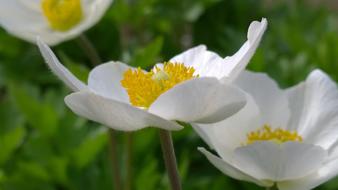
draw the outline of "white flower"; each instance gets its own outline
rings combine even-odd
[[[199,46],[191,49],[163,64],[158,64],[149,72],[133,68],[119,62],[110,62],[98,66],[91,71],[88,81],[88,85],[86,85],[69,72],[58,60],[48,46],[38,39],[39,48],[47,63],[54,73],[69,87],[75,92],[69,95],[65,99],[67,106],[79,115],[118,130],[129,131],[136,130],[151,126],[171,130],[177,130],[183,128],[174,121],[206,123],[220,121],[232,115],[241,109],[246,103],[245,97],[241,90],[230,84],[230,80],[246,66],[258,45],[261,38],[266,28],[267,23],[265,19],[261,22],[255,21],[250,25],[248,35],[249,39],[233,57],[220,58],[217,54],[206,50],[205,46]]]
[[[198,148],[209,160],[215,166],[225,174],[236,179],[248,181],[267,187],[276,184],[279,190],[306,190],[311,189],[338,175],[338,92],[336,84],[324,73],[319,70],[314,70],[305,81],[294,87],[284,90],[279,89],[276,83],[264,74],[244,72],[233,82],[247,92],[247,103],[245,107],[233,116],[223,121],[212,124],[203,124],[193,126],[196,130],[212,149],[216,151],[219,157],[214,155],[203,148]]]
[[[112,0],[0,0],[0,26],[13,35],[33,43],[36,41],[36,36],[40,36],[48,45],[55,45],[75,37],[91,27],[98,22],[111,4]]]

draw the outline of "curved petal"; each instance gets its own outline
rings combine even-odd
[[[253,21],[250,25],[248,29],[247,37],[248,39],[244,44],[234,55],[230,57],[226,57],[224,60],[224,64],[222,66],[222,72],[224,72],[223,76],[231,80],[235,80],[240,73],[245,69],[250,60],[254,54],[267,27],[267,20],[264,18],[262,18],[261,22],[255,21]]]
[[[291,119],[290,128],[296,129],[303,137],[306,142],[319,145],[326,149],[330,148],[338,139],[338,90],[335,82],[332,81],[326,74],[319,70],[316,70],[312,72],[304,83],[288,90],[290,104],[294,106],[291,115],[293,116]]]
[[[208,126],[205,127],[202,125],[194,123],[191,123],[191,125],[196,133],[198,134],[209,147],[210,148],[214,150],[215,148],[215,146],[213,144],[213,130],[212,128],[208,128]]]
[[[81,81],[74,76],[68,69],[63,66],[52,51],[43,41],[38,38],[37,40],[37,44],[39,47],[41,53],[49,67],[55,75],[59,77],[68,87],[74,91],[86,90],[87,86]]]
[[[14,1],[0,0],[0,25],[9,33],[13,35],[28,41],[34,43],[38,34],[39,36],[39,31],[44,30],[49,27],[45,20],[41,15],[41,10],[36,8],[39,7],[40,9],[40,1],[35,0],[27,2],[27,1],[18,0]]]
[[[285,93],[278,87],[276,83],[265,74],[243,71],[234,83],[236,85],[246,92],[247,103],[245,107],[231,117],[220,122],[211,124],[206,124],[192,125],[196,131],[211,147],[217,151],[222,158],[227,160],[231,157],[232,151],[247,141],[247,134],[260,128],[265,124],[269,124],[273,128],[285,128],[290,114],[288,106],[288,100]]]
[[[318,146],[303,143],[291,142],[280,144],[270,141],[263,141],[261,142],[257,142],[253,144],[237,148],[234,155],[234,164],[252,176],[255,176],[256,178],[274,181],[282,181],[300,178],[308,175],[317,170],[323,163],[327,157],[327,153],[325,150]]]
[[[317,171],[303,178],[297,179],[298,180],[293,180],[281,182],[278,183],[278,188],[281,190],[306,190],[313,189],[318,186],[335,177],[338,173],[338,159],[336,159],[328,163],[323,166]]]
[[[233,86],[220,83],[217,79],[204,77],[190,80],[177,85],[160,96],[157,99],[149,108],[149,112],[169,120],[177,120],[187,122],[191,122],[208,123],[220,121],[238,112],[245,104],[245,97],[241,90]]]
[[[176,56],[170,60],[172,62],[176,62],[183,63],[185,66],[194,68],[196,73],[197,74],[202,77],[215,77],[221,80],[221,76],[215,75],[214,70],[218,68],[220,65],[224,64],[223,62],[223,58],[222,58],[214,52],[208,51],[205,45],[200,45],[195,47],[194,47]]]
[[[273,128],[286,128],[290,117],[290,113],[288,101],[288,98],[285,92],[278,87],[277,83],[266,74],[262,73],[256,73],[247,71],[243,71],[239,76],[234,82],[238,86],[251,96],[252,96],[256,104],[259,108],[261,114],[262,122],[265,124],[269,124]]]
[[[111,98],[115,100],[127,103],[129,103],[129,97],[126,91],[121,85],[120,81],[123,79],[123,75],[125,71],[131,68],[127,65],[120,62],[107,62],[109,63],[102,64],[96,67],[90,72],[88,80],[88,86],[91,90],[100,95],[109,98]]]
[[[208,144],[211,148],[216,150],[218,154],[224,159],[231,163],[233,151],[238,147],[242,145],[247,139],[247,133],[248,133],[261,127],[262,126],[260,120],[261,120],[259,111],[257,106],[250,95],[246,95],[247,102],[245,107],[231,117],[222,121],[217,123],[207,124],[193,124],[193,127],[196,131]]]
[[[184,128],[174,122],[169,121],[147,112],[147,111],[134,107],[130,105],[107,98],[100,96],[88,91],[81,91],[69,95],[65,98],[65,102],[70,109],[75,113],[90,120],[92,120],[117,130],[126,131],[133,131],[148,127],[156,127],[168,130],[178,130]]]
[[[179,62],[183,63],[187,66],[191,66],[196,69],[196,73],[203,77],[214,77],[220,79],[225,78],[233,80],[238,76],[241,71],[245,69],[246,66],[250,60],[258,46],[265,31],[267,26],[267,22],[264,17],[261,22],[255,21],[250,24],[248,31],[247,37],[248,39],[238,51],[233,56],[222,58],[214,52],[208,51],[206,47],[202,45],[192,48],[175,57],[170,60],[173,62]]]
[[[239,169],[225,161],[214,155],[205,149],[200,147],[199,146],[198,150],[203,153],[212,164],[222,172],[227,175],[235,179],[240,180],[251,182],[252,182],[258,185],[263,186],[269,187],[273,185],[273,182],[269,181],[259,180],[243,172]]]

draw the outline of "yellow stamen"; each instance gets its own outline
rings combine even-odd
[[[124,73],[124,77],[121,81],[122,86],[127,90],[131,104],[138,107],[148,108],[160,95],[176,85],[184,81],[194,78],[199,77],[194,75],[195,70],[191,67],[186,67],[181,63],[175,63],[167,62],[163,64],[163,69],[155,66],[151,71],[146,73],[139,68],[137,70],[133,70],[129,69]]]
[[[83,12],[81,4],[81,0],[42,0],[41,4],[43,13],[47,19],[51,28],[58,31],[67,31],[74,27],[75,26],[80,23],[83,18]]]
[[[279,144],[289,141],[295,141],[302,142],[303,140],[303,138],[295,131],[290,131],[278,128],[276,129],[270,129],[272,128],[268,125],[264,125],[263,127],[255,131],[251,132],[248,134],[247,135],[247,140],[245,144],[244,142],[244,145],[248,145],[253,143],[257,141],[273,141]]]

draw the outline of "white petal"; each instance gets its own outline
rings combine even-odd
[[[182,63],[186,66],[188,67],[192,67],[195,69],[195,73],[202,77],[215,77],[219,79],[222,77],[214,73],[220,66],[220,65],[224,64],[223,58],[220,57],[220,56],[213,52],[207,50],[206,46],[202,45],[198,46],[194,47],[176,56],[169,61],[173,62],[177,62]]]
[[[74,76],[68,69],[63,66],[52,51],[43,41],[38,38],[37,43],[39,47],[41,53],[49,67],[55,75],[59,77],[68,87],[74,91],[78,91],[87,89],[87,86],[81,81]]]
[[[246,66],[250,60],[258,46],[265,31],[267,26],[267,22],[264,17],[261,22],[255,21],[250,24],[247,35],[248,39],[240,49],[239,51],[232,56],[223,59],[215,53],[207,50],[205,46],[201,45],[190,49],[175,57],[170,60],[173,62],[179,62],[183,63],[187,66],[191,66],[196,69],[196,73],[203,77],[215,77],[219,79],[225,78],[229,80],[234,80],[239,74]]]
[[[120,62],[111,62],[103,64],[102,64],[96,67],[90,72],[88,80],[88,86],[91,90],[100,95],[109,98],[127,103],[129,103],[129,97],[126,91],[121,85],[121,80],[123,79],[123,75],[125,71],[132,68]]]
[[[280,190],[306,190],[313,189],[316,187],[337,176],[338,172],[338,159],[336,159],[326,164],[317,171],[310,175],[306,176],[306,177],[295,180],[286,181],[278,183],[278,186]]]
[[[232,159],[232,155],[234,150],[247,140],[247,133],[248,133],[261,127],[260,116],[259,111],[257,106],[251,97],[247,95],[247,103],[245,107],[231,117],[222,121],[217,123],[207,124],[194,124],[193,127],[201,136],[208,144],[211,148],[216,150],[223,160],[227,160],[229,163]]]
[[[257,73],[245,71],[240,74],[235,83],[237,85],[251,96],[254,100],[260,111],[263,124],[270,124],[272,128],[286,128],[290,117],[290,112],[288,102],[288,98],[286,93],[278,87],[277,83],[267,75],[263,73]]]
[[[290,124],[290,128],[296,129],[303,137],[306,142],[316,144],[326,149],[327,149],[337,141],[338,137],[338,92],[336,84],[326,74],[319,70],[315,70],[310,74],[305,83],[302,84],[289,90],[289,97],[290,101],[293,106],[291,123]]]
[[[273,185],[273,183],[268,181],[260,180],[257,179],[243,172],[231,164],[225,161],[214,155],[205,149],[200,147],[198,150],[203,153],[212,164],[222,172],[227,175],[235,179],[240,180],[256,183],[257,185],[264,186],[268,187]]]
[[[204,77],[190,80],[177,85],[163,94],[153,103],[149,109],[149,112],[169,120],[176,120],[188,122],[193,122],[208,123],[220,121],[238,112],[245,104],[245,97],[241,90],[233,86],[220,83],[217,79]]]
[[[285,90],[288,98],[290,111],[290,116],[287,129],[291,131],[297,131],[299,126],[299,123],[303,113],[304,104],[304,100],[305,86],[306,88],[305,82],[302,82],[297,85],[289,88]]]
[[[222,68],[225,77],[234,80],[246,67],[256,50],[267,27],[267,21],[264,17],[261,21],[262,22],[255,21],[250,24],[248,31],[247,37],[248,39],[240,49],[234,55],[230,57],[226,57],[224,60],[223,68]]]
[[[169,121],[147,112],[148,111],[137,108],[125,103],[116,101],[115,100],[103,97],[88,91],[81,91],[69,95],[64,99],[68,107],[75,113],[90,120],[92,120],[117,130],[126,131],[133,131],[148,127],[156,127],[168,130],[178,130],[183,128],[174,122]]]
[[[283,91],[279,89],[276,83],[265,74],[244,71],[233,84],[237,85],[247,93],[247,102],[246,106],[233,116],[218,123],[200,125],[193,125],[194,128],[209,145],[218,152],[223,159],[230,159],[228,157],[234,149],[247,141],[247,134],[260,128],[265,124],[270,124],[272,128],[279,128],[277,127],[286,128],[289,115],[289,111],[287,98]]]
[[[191,123],[191,125],[195,131],[204,141],[209,147],[210,148],[214,150],[215,148],[213,144],[213,129],[211,127],[209,128],[207,127],[210,126],[211,125],[206,124],[209,125],[207,126],[204,126],[199,124],[193,123]]]
[[[241,147],[235,150],[234,161],[238,167],[252,176],[257,177],[255,178],[276,181],[282,181],[300,178],[310,174],[319,168],[327,157],[327,152],[319,146],[311,145],[303,143],[291,142],[280,144],[270,141],[262,141],[247,146]]]
[[[36,41],[36,35],[38,35],[38,31],[42,30],[42,29],[46,28],[47,24],[41,16],[41,10],[35,8],[40,7],[40,1],[35,0],[29,1],[18,0],[12,1],[4,0],[0,0],[0,25],[7,31],[11,34],[29,41],[33,43]]]

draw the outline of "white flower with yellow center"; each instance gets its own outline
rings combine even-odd
[[[305,81],[294,87],[284,90],[279,89],[276,83],[265,74],[242,72],[234,82],[247,93],[247,103],[245,107],[231,117],[218,123],[193,125],[195,129],[211,148],[215,150],[219,156],[214,155],[203,148],[198,148],[209,160],[213,164],[225,174],[236,179],[248,181],[267,187],[275,185],[281,190],[309,190],[325,182],[338,174],[338,90],[336,85],[326,74],[319,70],[314,70]]]
[[[61,64],[46,44],[38,39],[38,44],[42,54],[52,71],[70,87],[74,92],[66,97],[65,101],[69,108],[79,115],[118,130],[129,131],[141,129],[145,127],[157,127],[169,130],[177,130],[183,128],[174,121],[206,123],[220,121],[232,115],[241,109],[246,103],[245,97],[241,90],[229,83],[248,63],[259,43],[266,28],[267,22],[264,18],[261,22],[254,21],[250,26],[248,33],[248,40],[236,54],[231,57],[222,58],[213,52],[207,51],[205,46],[199,46],[191,49],[175,57],[168,62],[156,65],[151,71],[147,72],[139,68],[133,68],[119,62],[110,62],[98,66],[91,71],[86,85],[75,77]]]
[[[55,45],[75,37],[91,27],[98,22],[111,4],[112,0],[0,0],[0,26],[7,30],[10,33],[18,37],[33,43],[36,41],[36,36],[40,36],[43,41],[50,45]]]

